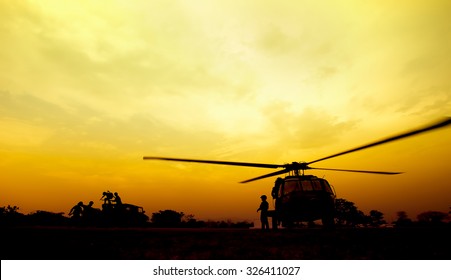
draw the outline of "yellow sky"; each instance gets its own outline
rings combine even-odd
[[[118,191],[125,202],[141,205],[150,213],[167,208],[193,214],[198,218],[255,220],[260,195],[270,192],[274,179],[267,179],[243,185],[236,182],[271,172],[267,169],[143,161],[142,156],[162,156],[281,164],[294,161],[310,161],[431,122],[451,114],[451,1],[96,1],[0,1],[0,167],[0,205],[17,205],[25,213],[37,210],[67,212],[76,202],[93,200],[99,208],[101,193],[106,190]],[[406,174],[391,176],[317,171],[311,173],[326,178],[334,186],[338,196],[353,201],[364,212],[377,208],[389,218],[402,209],[412,217],[424,210],[448,211],[451,204],[451,188],[449,168],[451,129],[445,129],[322,162],[312,166],[333,168],[402,171]]]

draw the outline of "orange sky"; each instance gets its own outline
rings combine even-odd
[[[17,205],[25,213],[41,210],[67,213],[78,201],[93,200],[98,208],[102,191],[119,191],[124,202],[142,205],[149,214],[164,209],[182,211],[203,219],[234,219],[259,220],[256,211],[261,193],[269,194],[274,178],[267,179],[242,185],[236,182],[268,173],[267,169],[226,166],[143,161],[142,156],[160,156],[282,164],[294,161],[310,161],[435,121],[451,113],[451,56],[451,3],[446,1],[244,1],[118,1],[105,3],[89,1],[0,1],[0,166],[0,206]],[[321,171],[311,173],[326,178],[334,186],[338,196],[352,201],[366,213],[373,209],[381,210],[389,220],[400,210],[406,211],[411,218],[426,210],[448,211],[451,204],[451,188],[449,167],[451,128],[434,132],[317,163],[317,167],[395,171],[404,171],[403,175],[389,176]]]

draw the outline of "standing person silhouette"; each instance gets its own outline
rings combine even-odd
[[[269,228],[268,215],[269,203],[265,200],[267,200],[267,196],[265,195],[263,195],[260,197],[262,201],[259,208],[257,210],[258,213],[260,210],[260,218],[261,222],[262,230],[268,230]]]
[[[123,214],[122,212],[123,208],[122,208],[123,206],[122,201],[120,197],[116,191],[114,194],[114,200],[113,200],[115,203],[114,208],[116,212],[116,213]]]
[[[122,205],[122,201],[120,197],[116,191],[114,194],[114,202],[115,202],[117,206],[121,206]]]
[[[82,216],[85,218],[90,218],[92,216],[93,212],[93,206],[94,202],[92,201],[91,201],[87,204],[89,205],[83,205],[83,211]]]
[[[80,222],[82,215],[83,211],[83,207],[84,205],[82,201],[79,202],[79,203],[72,207],[68,215],[73,217],[70,218],[74,221],[74,222],[78,224]]]
[[[272,189],[271,195],[273,199],[277,199],[279,195],[279,191],[281,186],[284,182],[284,180],[280,177],[278,177],[275,182],[274,187]]]
[[[84,212],[88,212],[92,211],[92,208],[94,207],[92,207],[94,203],[95,202],[91,201],[87,204],[89,205],[84,205]]]

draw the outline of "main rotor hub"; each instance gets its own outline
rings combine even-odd
[[[292,172],[295,176],[299,176],[300,174],[300,173],[304,174],[304,170],[309,169],[311,169],[306,162],[293,162],[289,164],[286,164],[285,166],[285,170],[288,172]],[[300,172],[301,170],[302,172]]]
[[[305,170],[310,169],[310,168],[306,162],[292,162],[291,164],[287,164],[286,167],[288,169],[294,171]]]

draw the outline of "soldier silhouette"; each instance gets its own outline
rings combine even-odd
[[[283,180],[281,177],[278,177],[275,182],[274,187],[272,189],[271,195],[273,199],[277,199],[278,198],[280,186],[282,185],[284,181]]]
[[[260,218],[261,222],[262,230],[269,229],[268,215],[269,203],[265,200],[267,200],[267,196],[265,195],[263,195],[260,197],[262,201],[259,208],[258,207],[257,212],[260,211]]]
[[[107,192],[103,192],[103,195],[100,200],[103,200],[104,202],[104,204],[108,204],[110,205],[112,200],[114,196],[112,195],[114,194],[109,191],[105,191]]]
[[[87,216],[85,217],[92,215],[93,209],[93,207],[92,207],[94,203],[95,202],[91,201],[87,204],[89,205],[83,205],[83,216]]]
[[[89,204],[84,206],[84,211],[88,210],[89,212],[91,210],[94,203],[95,202],[91,201],[88,203]]]
[[[114,201],[117,206],[122,206],[122,201],[120,197],[116,191],[114,194]]]
[[[81,219],[83,211],[83,203],[81,200],[79,203],[72,207],[69,213],[69,215],[74,222],[79,223],[79,222]]]
[[[123,206],[122,201],[120,197],[116,191],[114,194],[114,200],[113,200],[115,204],[114,203],[114,208],[115,210],[117,215],[121,215],[123,214],[122,209],[123,211]]]
[[[89,224],[91,224],[94,218],[94,213],[95,211],[93,207],[94,202],[92,201],[91,201],[87,204],[89,205],[83,205],[83,211],[82,216],[83,220]]]

